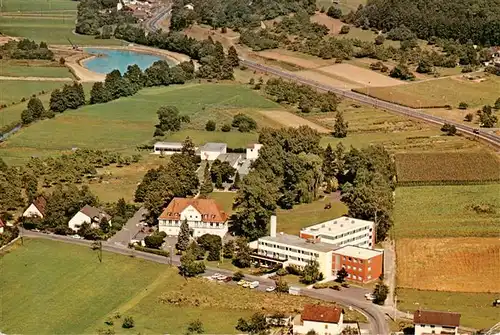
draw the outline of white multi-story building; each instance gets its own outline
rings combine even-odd
[[[336,247],[340,247],[348,245],[356,246],[366,248],[373,248],[375,241],[375,222],[351,218],[343,216],[339,218],[331,220],[308,227],[301,229],[300,233],[300,237],[319,241],[325,243],[331,244]]]
[[[228,230],[228,222],[227,224],[228,215],[220,209],[216,202],[212,199],[175,198],[174,198],[163,211],[159,218],[159,231],[163,231],[170,236],[178,236],[182,222],[186,220],[194,238],[206,234],[219,235],[222,239]]]
[[[307,240],[294,235],[280,233],[276,235],[276,216],[271,216],[271,222],[270,235],[258,239],[257,244],[257,252],[252,257],[262,263],[276,264],[277,263],[281,264],[285,267],[289,265],[294,265],[300,268],[305,267],[309,261],[314,260],[318,262],[320,270],[326,279],[332,276],[332,270],[333,250],[335,249],[332,245],[311,240]]]
[[[306,334],[311,331],[319,335],[337,335],[341,333],[343,328],[343,310],[339,307],[324,306],[318,305],[306,304],[299,320],[294,321],[293,330],[293,334]]]
[[[459,327],[461,314],[452,312],[432,311],[418,310],[414,312],[414,318],[413,318],[415,329],[415,335],[434,334],[439,334],[454,335],[458,334],[458,329]]]

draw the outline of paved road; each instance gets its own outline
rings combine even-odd
[[[117,232],[117,233],[107,241],[110,243],[118,244],[124,246],[128,246],[128,243],[137,236],[142,227],[141,223],[143,219],[143,215],[146,213],[146,209],[142,206],[127,222],[121,230]]]
[[[363,295],[368,291],[358,288],[352,288],[342,291],[335,291],[327,289],[322,290],[302,289],[301,294],[307,296],[327,301],[335,301],[346,306],[350,306],[364,314],[368,318],[371,328],[371,334],[376,335],[388,335],[389,331],[383,310],[379,307],[365,300]],[[131,256],[159,263],[165,264],[180,265],[180,258],[177,254],[169,258],[157,255],[141,252],[108,242],[103,242],[102,246],[103,250],[124,255]],[[41,238],[75,244],[85,246],[90,246],[93,241],[80,240],[65,236],[40,233],[29,231],[25,231],[24,236],[34,238]],[[246,275],[247,280],[258,280],[262,285],[257,289],[262,291],[269,286],[274,286],[274,281],[260,277],[254,276]],[[205,274],[211,275],[217,272],[223,274],[232,275],[232,271],[215,268],[207,268]]]

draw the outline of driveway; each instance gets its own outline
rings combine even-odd
[[[142,206],[127,222],[119,232],[118,232],[112,237],[107,242],[118,245],[127,246],[131,239],[141,239],[145,236],[140,231],[142,227],[141,223],[143,220],[143,216],[146,212],[146,209]]]

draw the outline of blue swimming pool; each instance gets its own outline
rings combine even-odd
[[[155,61],[165,59],[170,65],[174,63],[170,60],[159,56],[126,50],[117,50],[101,48],[85,48],[85,52],[92,54],[101,55],[86,61],[82,64],[88,69],[99,73],[106,74],[117,68],[122,74],[126,72],[129,65],[136,64],[143,70],[152,65]]]

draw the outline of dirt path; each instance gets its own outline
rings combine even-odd
[[[328,129],[313,122],[303,118],[295,114],[286,111],[276,110],[266,110],[264,111],[259,111],[262,115],[287,127],[293,127],[297,128],[304,125],[316,130],[321,133],[331,133],[331,130]]]
[[[16,77],[4,76],[0,76],[0,80],[22,81],[62,81],[66,82],[68,81],[72,81],[72,79],[71,78],[67,78],[47,77]]]

